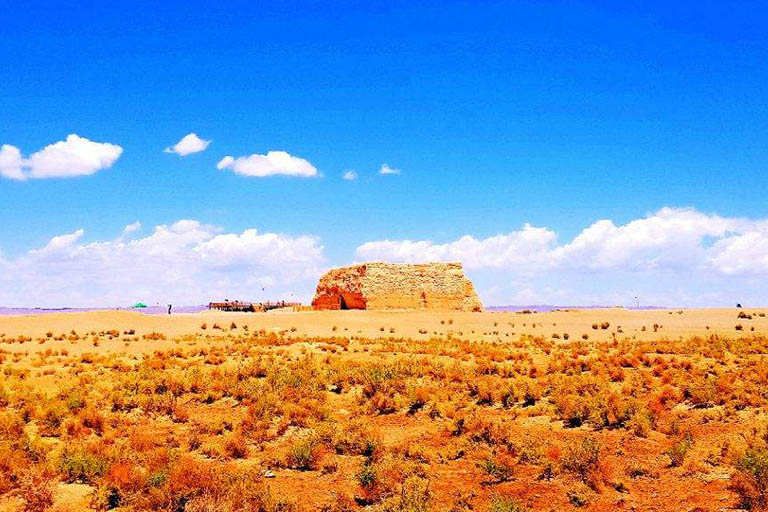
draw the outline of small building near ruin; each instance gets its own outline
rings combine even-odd
[[[462,263],[395,264],[380,262],[374,262],[333,269],[329,271],[321,277],[312,304],[313,308],[319,310],[339,310],[352,309],[385,310],[404,309],[408,310],[463,311],[482,311],[483,306],[474,289],[472,282],[464,276]]]

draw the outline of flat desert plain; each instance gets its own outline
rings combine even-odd
[[[367,511],[676,510],[762,509],[768,502],[768,321],[768,308],[632,311],[618,308],[527,313],[393,312],[349,311],[149,315],[119,311],[0,317],[0,510],[339,511]]]

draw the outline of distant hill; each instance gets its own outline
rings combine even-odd
[[[574,309],[598,309],[622,307],[622,306],[590,305],[582,306],[543,305],[515,305],[493,306],[489,306],[485,308],[487,311],[502,312],[530,311],[541,312],[548,312],[557,310]],[[667,307],[661,306],[641,306],[639,310],[647,310],[664,309]],[[629,307],[625,309],[639,309],[635,307]]]

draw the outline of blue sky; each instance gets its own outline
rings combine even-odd
[[[72,134],[123,148],[117,159],[86,176],[0,180],[0,256],[5,275],[0,282],[23,293],[0,295],[0,304],[122,303],[139,294],[159,294],[140,274],[93,292],[111,252],[133,254],[123,245],[149,238],[158,227],[194,218],[205,234],[177,250],[204,254],[195,244],[251,229],[283,235],[288,245],[309,235],[320,252],[289,278],[280,264],[253,267],[246,260],[262,258],[265,242],[226,250],[244,252],[228,265],[175,271],[163,288],[163,300],[198,301],[208,292],[254,296],[253,286],[309,298],[317,271],[366,258],[415,261],[430,257],[462,259],[487,303],[623,301],[637,293],[671,305],[729,305],[737,295],[768,304],[764,285],[768,264],[757,250],[766,243],[768,134],[768,6],[751,2],[444,2],[318,2],[124,3],[0,4],[0,143],[15,147],[25,159]],[[490,263],[447,245],[467,235],[478,241],[522,231],[526,222],[555,235],[526,259],[541,262],[523,273],[515,263],[532,248],[505,244]],[[606,219],[619,229],[641,220],[652,226],[658,217],[670,221],[664,234],[641,232],[627,250],[607,234],[592,252],[571,253],[569,263],[547,254],[571,243],[594,223]],[[248,176],[216,167],[224,156],[262,155],[281,150],[312,164],[318,176]],[[183,156],[162,151],[192,132],[212,143],[203,151]],[[694,218],[701,215],[700,227],[724,222],[720,231],[702,228],[681,248],[681,224]],[[38,254],[52,237],[84,231],[45,259]],[[594,265],[596,253],[628,250],[622,264]],[[747,248],[728,258],[755,264],[725,265],[716,242]],[[152,262],[157,271],[171,267],[171,251]],[[403,246],[404,241],[428,241],[438,252]],[[108,244],[98,263],[88,259],[96,243]],[[241,283],[244,274],[261,276],[269,286]],[[402,171],[398,176],[378,173],[383,163]],[[122,236],[123,228],[137,220],[142,227]],[[355,181],[341,179],[347,169],[358,173]],[[60,277],[63,271],[80,276],[74,282]],[[397,246],[360,246],[381,240]],[[676,256],[701,252],[692,262]],[[642,245],[650,236],[669,241]],[[56,283],[37,289],[52,274]],[[678,214],[658,214],[667,206]]]

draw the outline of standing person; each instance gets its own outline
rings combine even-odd
[[[172,304],[169,304],[168,307],[168,313],[170,316],[172,308]]]

